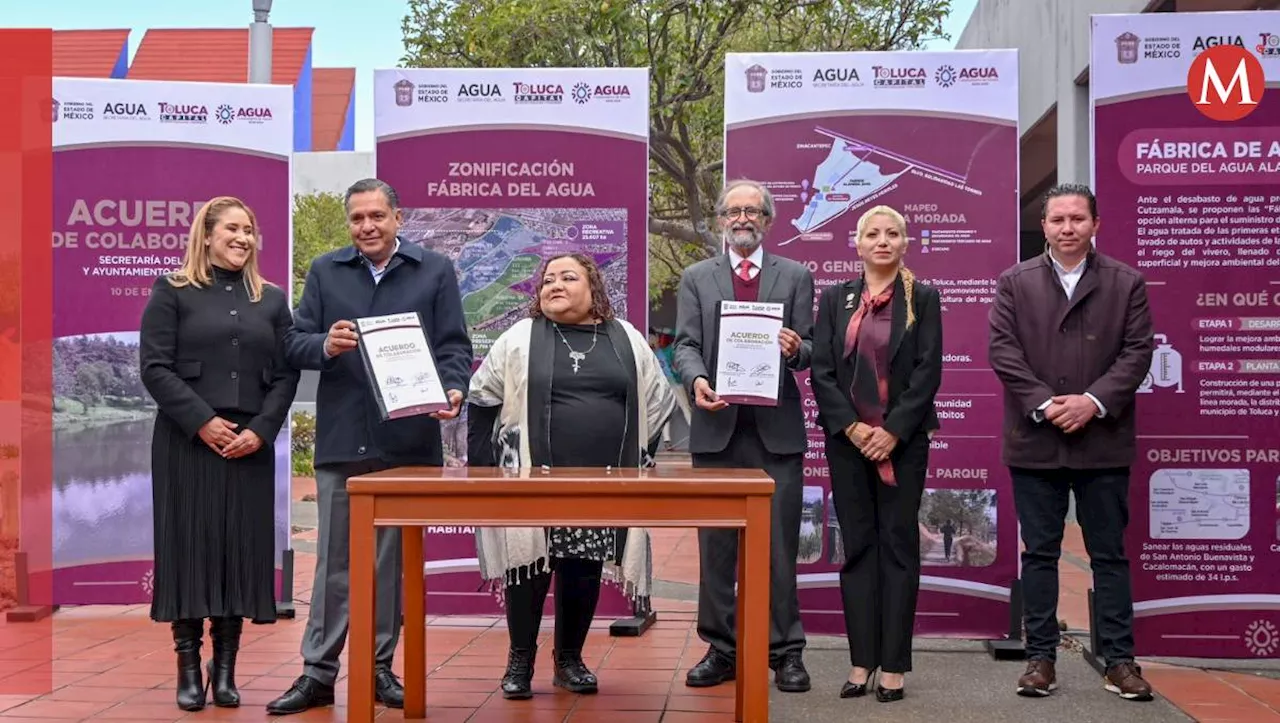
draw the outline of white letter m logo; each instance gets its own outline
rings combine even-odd
[[[1196,101],[1197,105],[1210,105],[1207,95],[1211,81],[1221,105],[1227,105],[1230,94],[1239,82],[1241,92],[1241,99],[1238,105],[1256,105],[1257,101],[1253,99],[1247,73],[1247,67],[1243,58],[1239,61],[1233,74],[1229,85],[1224,87],[1212,59],[1206,58],[1205,69],[1200,98]]]

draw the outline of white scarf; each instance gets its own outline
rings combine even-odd
[[[532,467],[528,439],[521,431],[528,429],[527,390],[533,319],[522,319],[498,337],[471,380],[468,402],[483,407],[503,406],[493,434],[498,465],[507,469],[527,471]],[[476,534],[480,572],[501,601],[503,588],[548,570],[549,559],[545,529],[540,527],[478,527]],[[653,466],[647,449],[659,435],[674,409],[674,395],[646,338],[628,322],[618,319],[630,342],[638,374],[637,390],[643,409],[638,415],[641,466]],[[645,598],[651,595],[652,572],[651,542],[647,529],[634,527],[628,529],[623,559],[620,565],[605,563],[603,580],[618,586],[630,599]]]

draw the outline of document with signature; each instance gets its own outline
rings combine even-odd
[[[361,318],[356,320],[361,356],[383,419],[388,420],[446,410],[451,407],[438,375],[433,355],[419,316],[416,312]]]
[[[780,303],[721,301],[716,375],[714,389],[721,399],[733,404],[776,406],[778,401],[783,363],[779,340],[779,335],[783,325],[784,305]]]

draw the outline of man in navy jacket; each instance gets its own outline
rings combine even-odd
[[[349,502],[345,484],[349,477],[402,465],[443,465],[443,452],[439,420],[456,417],[470,380],[473,358],[453,263],[442,255],[402,241],[397,234],[403,219],[395,190],[378,179],[364,179],[349,187],[345,201],[352,246],[322,255],[312,262],[292,328],[285,340],[287,360],[297,369],[321,371],[318,389],[315,460],[319,521],[317,558],[310,613],[301,649],[305,670],[289,690],[266,706],[272,714],[299,713],[313,707],[333,704],[340,655],[348,633]],[[452,410],[383,422],[359,352],[355,318],[417,311],[421,317]],[[403,707],[403,686],[390,670],[401,618],[401,533],[397,527],[378,530],[376,557],[377,581],[375,696],[388,707]]]

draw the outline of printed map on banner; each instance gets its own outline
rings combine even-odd
[[[457,268],[466,321],[478,353],[484,353],[501,332],[526,315],[537,289],[537,275],[547,257],[560,253],[583,253],[592,257],[601,269],[611,299],[624,303],[627,275],[626,208],[512,208],[421,208],[406,209],[402,237],[447,256]],[[615,309],[622,316],[626,309]]]
[[[1250,502],[1249,469],[1158,469],[1151,475],[1149,492],[1150,536],[1154,539],[1199,539],[1236,540],[1246,536],[1250,528],[1249,513]]]
[[[802,234],[813,232],[851,209],[858,208],[889,189],[890,184],[909,172],[946,185],[965,185],[965,177],[873,144],[827,128],[815,127],[814,132],[823,137],[822,144],[830,143],[830,152],[816,168],[812,178],[800,181],[798,190],[801,203],[805,204],[800,216],[790,220],[791,225]],[[779,245],[784,246],[798,239],[798,235],[782,241]]]

